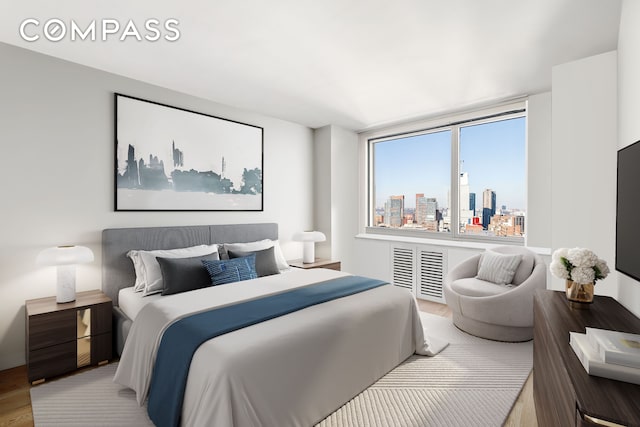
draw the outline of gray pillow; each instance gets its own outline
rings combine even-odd
[[[476,278],[501,285],[511,284],[516,271],[521,261],[522,257],[520,254],[510,255],[502,254],[490,251],[486,251],[480,256],[478,272]]]
[[[515,285],[520,285],[531,276],[535,263],[535,254],[529,250],[519,246],[501,246],[490,250],[496,253],[511,255],[518,254],[522,255],[522,259],[516,271],[511,283]]]
[[[258,277],[261,277],[280,273],[275,257],[274,246],[266,249],[257,251],[238,251],[226,250],[230,259],[242,257],[254,254],[256,254],[255,267]]]
[[[203,260],[218,260],[220,255],[216,252],[202,256],[186,258],[168,258],[156,257],[161,270],[164,286],[162,291],[162,295],[169,295],[194,290],[212,285],[211,277],[202,263]]]

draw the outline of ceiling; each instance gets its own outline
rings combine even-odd
[[[616,49],[620,16],[620,0],[393,0],[193,0],[180,2],[173,0],[59,0],[0,0],[0,41],[224,104],[303,124],[312,128],[332,124],[355,130],[369,129],[385,124],[442,114],[519,96],[547,91],[551,89],[551,69],[555,65]],[[42,37],[33,43],[20,39],[19,26],[27,18],[37,18],[41,25],[28,27],[27,34],[43,34],[44,24],[55,17],[70,27],[72,19],[84,30],[92,20],[115,19],[124,27],[131,18],[141,36],[153,34],[144,30],[148,18],[177,19],[180,38],[176,41],[119,40],[122,31],[102,42],[100,29],[96,41],[71,41],[68,35],[57,43]]]

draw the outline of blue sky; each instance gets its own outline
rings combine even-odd
[[[490,123],[461,127],[460,148],[461,172],[467,172],[469,176],[470,192],[476,192],[476,207],[482,203],[482,193],[487,187],[496,192],[497,206],[505,205],[509,208],[525,209],[525,117]],[[447,203],[447,193],[450,183],[450,142],[451,134],[449,130],[440,132],[376,143],[374,148],[375,160],[376,207],[382,207],[386,199],[392,195],[405,195],[405,206],[411,208],[415,207],[415,193],[424,193],[426,197],[436,197],[440,206],[444,207]]]

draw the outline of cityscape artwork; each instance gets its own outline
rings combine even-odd
[[[115,93],[115,211],[263,211],[263,128],[256,126]]]

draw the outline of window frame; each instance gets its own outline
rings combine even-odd
[[[525,245],[528,225],[527,216],[527,166],[527,101],[523,100],[469,112],[401,125],[386,127],[370,132],[363,133],[362,137],[365,143],[366,195],[365,206],[366,212],[365,219],[365,233],[372,235],[386,235],[440,240],[501,243],[516,245]],[[466,126],[479,125],[511,119],[525,117],[525,191],[525,228],[523,237],[506,237],[488,236],[460,233],[459,229],[460,207],[459,193],[460,177],[460,129]],[[373,226],[375,216],[374,159],[374,143],[443,131],[447,130],[451,132],[450,198],[451,202],[450,210],[451,226],[451,232],[435,232],[419,229],[390,228]]]

